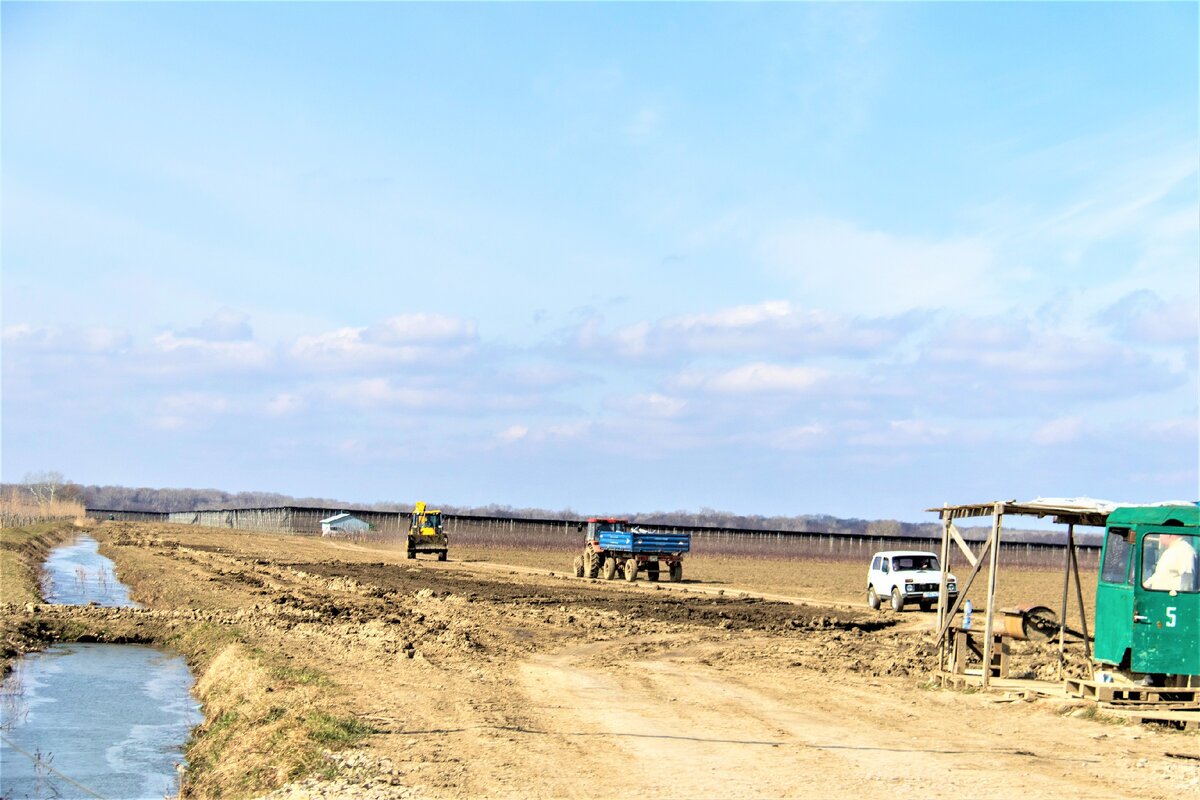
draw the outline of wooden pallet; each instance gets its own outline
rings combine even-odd
[[[1188,731],[1200,731],[1200,709],[1176,710],[1141,708],[1135,709],[1107,706],[1102,709],[1103,714],[1125,718],[1137,724],[1151,723],[1168,724],[1180,727]]]
[[[1078,698],[1093,700],[1110,706],[1150,706],[1167,707],[1173,709],[1200,709],[1200,687],[1155,687],[1097,682],[1092,680],[1068,679],[1064,682],[1067,693]]]
[[[1060,682],[1021,678],[993,678],[989,679],[989,691],[1011,693],[1065,700],[1069,698]],[[982,683],[981,669],[973,668],[961,674],[948,671],[940,671],[936,674],[944,687],[957,689],[980,688]]]

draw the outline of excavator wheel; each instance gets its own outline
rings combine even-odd
[[[446,562],[447,558],[447,551],[443,550],[438,552],[438,561]]]

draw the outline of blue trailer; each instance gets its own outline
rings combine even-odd
[[[659,580],[661,571],[665,568],[671,582],[682,581],[682,556],[690,550],[690,534],[656,532],[629,526],[628,520],[591,518],[587,523],[587,534],[582,554],[575,558],[575,576],[582,577],[614,579],[619,571],[627,581],[635,581],[642,570],[650,580]]]

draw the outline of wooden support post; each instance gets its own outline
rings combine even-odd
[[[939,555],[939,560],[941,571],[937,611],[938,631],[944,630],[948,609],[948,599],[947,584],[949,573],[949,545],[950,537],[949,533],[951,525],[950,513],[947,509],[942,511],[942,534]],[[938,659],[939,671],[946,668],[945,637],[939,634],[938,645]]]
[[[1061,602],[1059,639],[1059,680],[1065,679],[1065,630],[1067,625],[1068,599],[1071,576],[1071,570],[1073,543],[1073,531],[1074,523],[1069,523],[1067,546],[1065,550],[1064,567],[1064,578]]]
[[[995,611],[995,594],[999,552],[1000,548],[1000,536],[1003,514],[1003,503],[995,503],[993,510],[993,523],[989,538],[990,545],[989,572],[984,640],[982,686],[985,690],[989,687],[993,645],[993,622]]]
[[[1080,614],[1085,653],[1090,665],[1091,661],[1091,652],[1088,628],[1081,586],[1077,556],[1072,526],[1069,535],[1069,547]],[[1092,670],[1089,665],[1089,676]]]

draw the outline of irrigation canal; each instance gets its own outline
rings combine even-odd
[[[203,719],[190,691],[194,680],[182,658],[142,645],[62,644],[21,658],[0,689],[0,797],[5,798],[160,798],[177,795],[184,744],[192,727]],[[51,603],[134,607],[126,587],[116,580],[113,562],[98,553],[96,540],[82,535],[73,542],[55,549],[44,564],[43,595]]]

